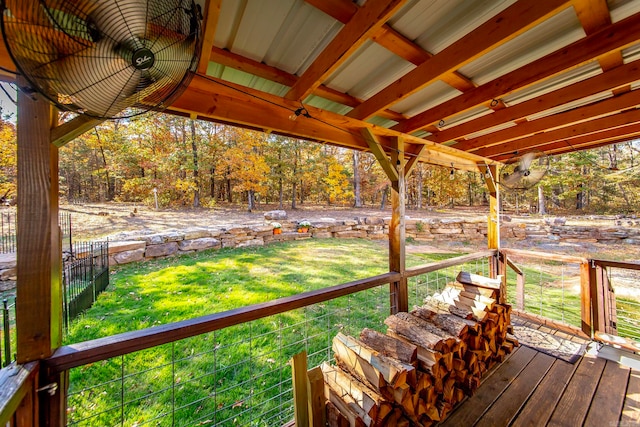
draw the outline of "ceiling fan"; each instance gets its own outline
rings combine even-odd
[[[506,161],[504,165],[500,170],[498,183],[507,190],[520,191],[529,189],[535,186],[546,174],[549,168],[546,154],[540,151],[534,150],[521,155],[517,154]]]
[[[181,94],[190,81],[197,65],[201,42],[201,7],[193,0],[4,0],[1,24],[5,44],[19,72],[28,82],[31,89],[40,93],[61,109],[104,119],[132,116],[166,107]]]

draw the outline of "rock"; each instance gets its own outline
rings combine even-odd
[[[124,264],[132,262],[141,261],[144,257],[145,252],[145,248],[141,248],[139,249],[131,250],[117,253],[113,255],[112,259],[118,264]]]
[[[282,210],[275,210],[271,211],[268,211],[264,213],[264,219],[267,220],[282,220],[287,218],[287,214],[286,211]]]
[[[213,248],[221,246],[221,242],[217,239],[208,237],[203,237],[205,238],[200,238],[182,241],[178,243],[179,249],[182,251],[186,251],[201,250]]]
[[[109,241],[109,254],[115,254],[128,251],[132,251],[138,249],[143,249],[143,251],[147,244],[143,241]]]
[[[184,231],[184,240],[190,240],[211,237],[211,233],[210,230],[204,228],[196,227],[192,227],[194,228],[189,228],[185,230]]]
[[[145,253],[145,257],[148,258],[167,256],[171,255],[177,252],[179,248],[178,243],[174,242],[167,243],[147,246]]]
[[[236,247],[240,248],[245,247],[260,246],[264,246],[264,240],[262,239],[254,239],[245,241],[239,243]]]
[[[5,269],[0,271],[0,280],[5,281],[15,281],[16,279],[17,273],[17,269],[15,268],[11,268],[9,269]]]
[[[5,269],[14,268],[16,265],[16,254],[14,253],[3,253],[5,254],[0,254],[0,271],[1,269]]]

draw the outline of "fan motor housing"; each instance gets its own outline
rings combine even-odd
[[[135,51],[132,56],[132,64],[136,69],[141,70],[146,70],[150,68],[154,65],[155,61],[155,55],[150,49],[146,48],[140,48]]]

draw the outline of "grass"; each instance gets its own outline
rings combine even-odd
[[[353,295],[199,336],[74,369],[70,373],[69,422],[81,425],[103,425],[123,421],[123,425],[189,425],[193,424],[248,425],[275,425],[292,419],[289,358],[303,349],[309,354],[309,366],[315,366],[330,358],[330,341],[338,331],[356,334],[365,326],[380,329],[389,311],[388,287],[384,286]],[[388,271],[387,246],[381,243],[363,240],[318,239],[246,249],[226,249],[119,267],[112,271],[111,284],[92,308],[71,324],[65,343],[78,342],[191,318],[373,276]],[[414,265],[453,256],[420,254],[407,256],[408,265]]]

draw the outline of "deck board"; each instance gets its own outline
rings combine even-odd
[[[627,388],[625,401],[620,422],[621,426],[630,425],[640,425],[640,372],[635,371],[631,371]]]
[[[560,426],[573,427],[582,425],[598,384],[606,363],[605,359],[600,359],[590,355],[585,355],[582,359],[571,380],[564,392],[547,426]]]
[[[523,404],[532,393],[551,367],[556,359],[543,353],[537,353],[525,368],[511,383],[507,389],[494,404],[485,413],[475,426],[478,427],[491,427],[508,425],[517,414]]]
[[[584,425],[586,427],[616,426],[618,422],[623,408],[630,370],[629,368],[622,366],[615,362],[607,361],[600,381],[588,412]]]
[[[572,364],[559,359],[556,359],[544,378],[539,384],[534,392],[525,403],[523,408],[511,425],[515,427],[534,427],[546,424],[551,416],[555,407],[560,399],[565,388],[575,371],[577,364]]]
[[[512,381],[527,365],[537,353],[536,351],[527,347],[520,347],[489,377],[484,381],[482,385],[474,395],[468,399],[441,424],[444,426],[470,426],[477,422],[483,414],[493,403],[509,386]]]

